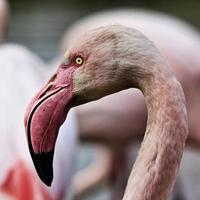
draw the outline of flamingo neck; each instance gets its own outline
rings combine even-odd
[[[165,72],[167,68],[162,66],[149,80],[138,84],[145,97],[148,113],[148,117],[147,126],[144,138],[137,158],[128,181],[128,184],[124,195],[123,200],[129,200],[133,199],[138,200],[152,200],[167,199],[173,186],[179,167],[188,131],[187,126],[187,119],[186,114],[185,101],[181,86],[170,74]]]

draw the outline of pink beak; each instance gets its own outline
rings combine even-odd
[[[56,74],[52,77],[48,83],[33,99],[29,105],[26,112],[25,117],[25,125],[27,136],[29,148],[34,164],[38,174],[41,179],[46,185],[50,186],[53,179],[53,157],[55,145],[59,129],[62,124],[66,118],[68,112],[71,106],[72,100],[72,76],[75,68],[71,67],[61,66],[58,70]]]

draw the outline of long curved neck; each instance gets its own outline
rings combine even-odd
[[[148,111],[148,120],[145,134],[139,153],[129,178],[128,184],[124,195],[123,200],[163,200],[167,199],[175,181],[182,155],[188,131],[187,130],[187,121],[185,103],[184,97],[181,86],[171,74],[172,73],[166,73],[167,67],[162,64],[158,67],[159,71],[154,71],[153,76],[147,80],[143,79],[143,82],[138,84],[145,97]]]

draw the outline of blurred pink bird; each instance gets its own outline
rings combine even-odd
[[[61,136],[58,140],[55,159],[54,169],[55,179],[52,184],[52,188],[47,188],[39,179],[34,169],[29,153],[23,126],[23,117],[25,106],[29,100],[33,92],[40,87],[42,82],[45,78],[46,70],[45,72],[44,62],[34,54],[22,46],[11,44],[5,44],[0,47],[0,64],[2,67],[1,72],[3,75],[0,80],[1,84],[0,85],[1,96],[0,100],[1,108],[1,115],[0,119],[1,135],[0,145],[1,149],[0,160],[1,165],[0,182],[0,198],[4,199],[29,200],[57,200],[61,199],[65,196],[70,200],[72,195],[71,184],[72,175],[75,173],[74,168],[77,143],[77,133],[74,113],[70,114],[68,119],[71,121],[68,125],[64,124],[60,131]],[[66,146],[69,146],[69,152],[65,151]],[[63,173],[63,169],[65,169],[67,173]],[[65,134],[65,132],[69,132],[69,134]]]
[[[109,24],[121,24],[138,29],[150,38],[155,44],[167,62],[172,66],[177,78],[182,84],[186,97],[189,120],[189,127],[190,133],[187,142],[188,145],[199,149],[200,144],[200,128],[199,124],[200,108],[200,95],[199,91],[200,81],[200,62],[198,58],[200,49],[200,37],[198,32],[191,26],[177,18],[160,13],[146,10],[126,9],[121,9],[117,10],[112,10],[93,14],[78,21],[68,28],[60,44],[63,52],[84,32],[96,27]],[[80,135],[82,141],[92,141],[115,145],[119,145],[128,144],[139,139],[142,139],[145,129],[147,117],[147,113],[144,99],[139,90],[130,89],[103,98],[100,100],[84,105],[76,109],[78,118]],[[114,149],[113,161],[108,161],[107,156],[104,161],[114,166],[107,167],[107,170],[112,168],[111,174],[112,184],[115,188],[112,195],[114,199],[119,199],[123,193],[123,189],[126,184],[126,177],[124,180],[121,174],[116,171],[119,168],[124,168],[127,164],[126,151],[120,149],[116,151]],[[114,180],[118,180],[117,183],[113,183]],[[134,102],[129,100],[134,98]]]

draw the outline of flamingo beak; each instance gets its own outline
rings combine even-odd
[[[52,77],[48,83],[33,99],[29,105],[26,112],[25,117],[25,126],[30,153],[35,167],[38,174],[41,179],[46,185],[50,186],[53,179],[53,158],[55,145],[59,129],[62,124],[66,118],[68,112],[71,106],[72,98],[72,75],[74,71],[74,68],[59,68],[56,74]]]

